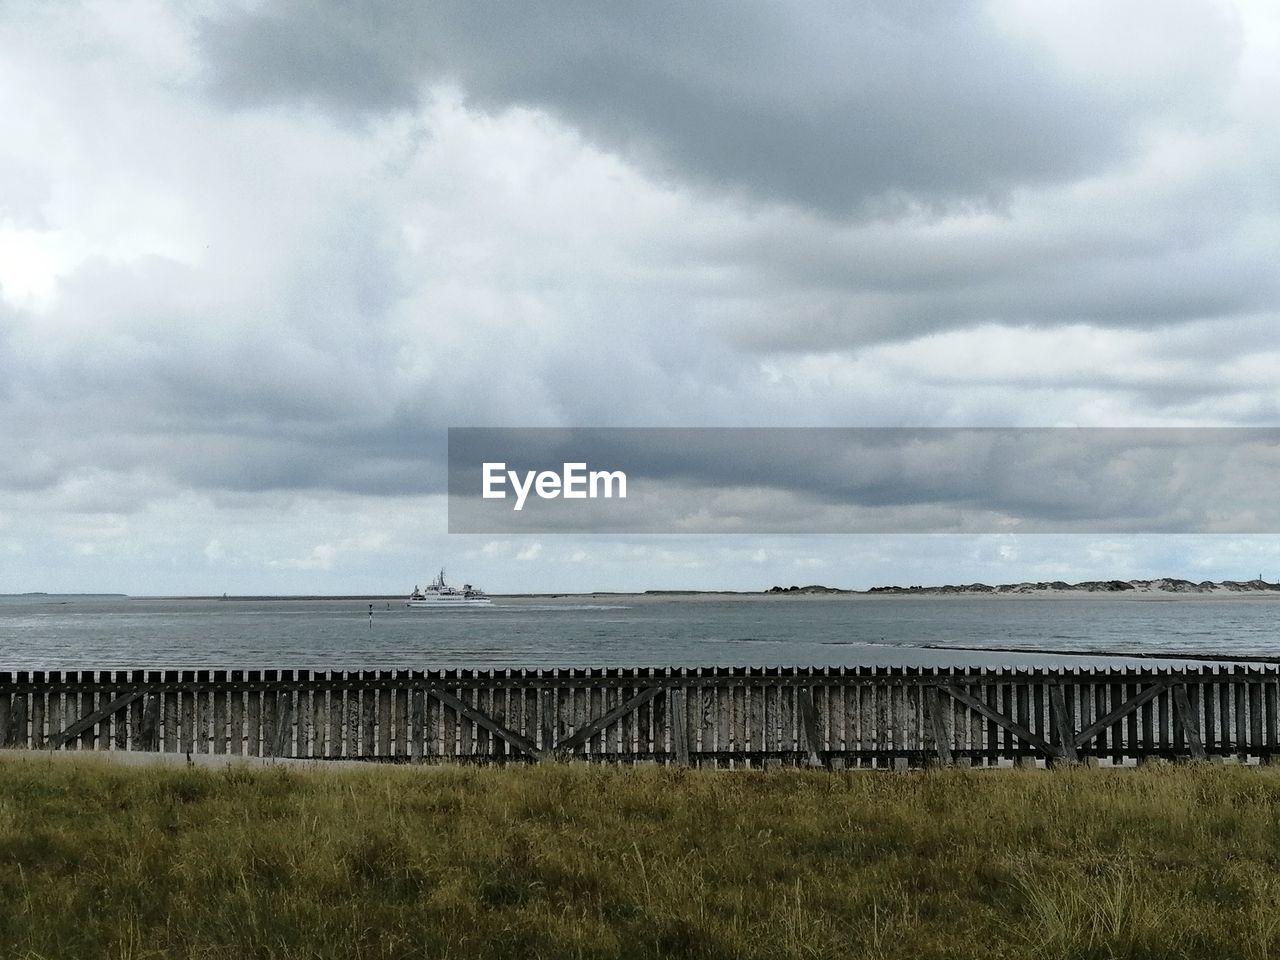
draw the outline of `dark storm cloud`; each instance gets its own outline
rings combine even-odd
[[[783,284],[737,310],[725,333],[732,342],[754,351],[808,352],[859,348],[867,344],[908,339],[931,333],[986,323],[1046,326],[1082,323],[1109,328],[1156,328],[1191,321],[1238,317],[1272,308],[1277,294],[1277,275],[1262,250],[1248,251],[1232,262],[1227,249],[1210,249],[1191,253],[1179,251],[1141,262],[1118,257],[1106,262],[1068,258],[1069,262],[1038,265],[1034,282],[1027,276],[1008,278],[998,262],[975,271],[966,282],[888,293],[877,290]]]
[[[727,282],[707,293],[726,339],[749,351],[807,352],[850,349],[985,323],[1048,326],[1080,323],[1109,328],[1151,329],[1194,321],[1225,318],[1237,321],[1275,308],[1280,286],[1268,240],[1274,208],[1254,198],[1259,185],[1248,171],[1226,165],[1165,198],[1155,183],[1078,203],[1052,198],[1029,199],[1019,216],[985,218],[980,228],[917,220],[887,226],[875,224],[832,229],[828,224],[779,220],[705,243],[701,255],[733,266]]]
[[[862,4],[595,3],[582,0],[520,4],[433,3],[413,5],[280,1],[205,22],[201,38],[215,91],[234,102],[312,101],[349,116],[410,108],[428,83],[456,82],[471,102],[495,111],[517,105],[546,110],[607,149],[619,151],[661,175],[833,213],[894,211],[900,205],[986,204],[1020,185],[1069,180],[1112,164],[1128,151],[1143,113],[1176,110],[1220,88],[1229,77],[1235,47],[1230,25],[1201,5],[1181,7],[1184,22],[1200,30],[1198,57],[1157,87],[1135,90],[1063,77],[1045,51],[1010,37],[982,5],[885,2]],[[1158,46],[1169,19],[1147,25],[1142,43]]]
[[[450,430],[450,532],[509,533],[572,530],[623,532],[1036,532],[1253,533],[1280,531],[1280,515],[1270,495],[1271,479],[1280,463],[1280,430],[1208,429],[698,429]],[[547,500],[531,495],[518,512],[509,481],[506,499],[482,499],[482,463],[503,463],[523,476],[530,470],[561,471],[563,463],[585,463],[588,470],[621,470],[627,474],[627,499]]]

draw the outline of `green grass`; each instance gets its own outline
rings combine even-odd
[[[1280,769],[1173,767],[1135,770],[959,771],[903,774],[693,771],[572,767],[333,770],[124,768],[86,759],[68,762],[0,760],[0,957],[281,957],[386,958],[579,957],[809,957],[1280,958]]]

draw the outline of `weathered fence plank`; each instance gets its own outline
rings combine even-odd
[[[1173,698],[1176,716],[1183,736],[1193,759],[1206,759],[1206,752],[1205,747],[1199,731],[1194,709],[1191,705],[1186,685],[1182,683],[1176,683],[1173,688]]]
[[[939,692],[937,687],[930,687],[925,689],[925,712],[929,721],[933,747],[937,754],[938,761],[945,765],[950,765],[952,761],[952,753],[948,734],[945,728],[940,700]]]

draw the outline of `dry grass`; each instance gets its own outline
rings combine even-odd
[[[821,957],[1280,958],[1280,770],[1193,767],[1102,770],[845,774],[549,767],[502,770],[377,768],[352,772],[233,768],[220,771],[114,767],[88,760],[72,763],[0,761],[0,956],[17,958],[272,957],[394,958],[573,957]]]

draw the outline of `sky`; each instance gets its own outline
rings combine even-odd
[[[0,592],[251,593],[403,593],[440,566],[493,592],[839,585],[1145,577],[1280,579],[1280,537],[1258,534],[1037,533],[806,535],[448,534],[444,482],[447,427],[1279,427],[1280,189],[1274,158],[1280,154],[1280,14],[1269,2],[732,4],[541,2],[506,4],[39,2],[0,3]]]

